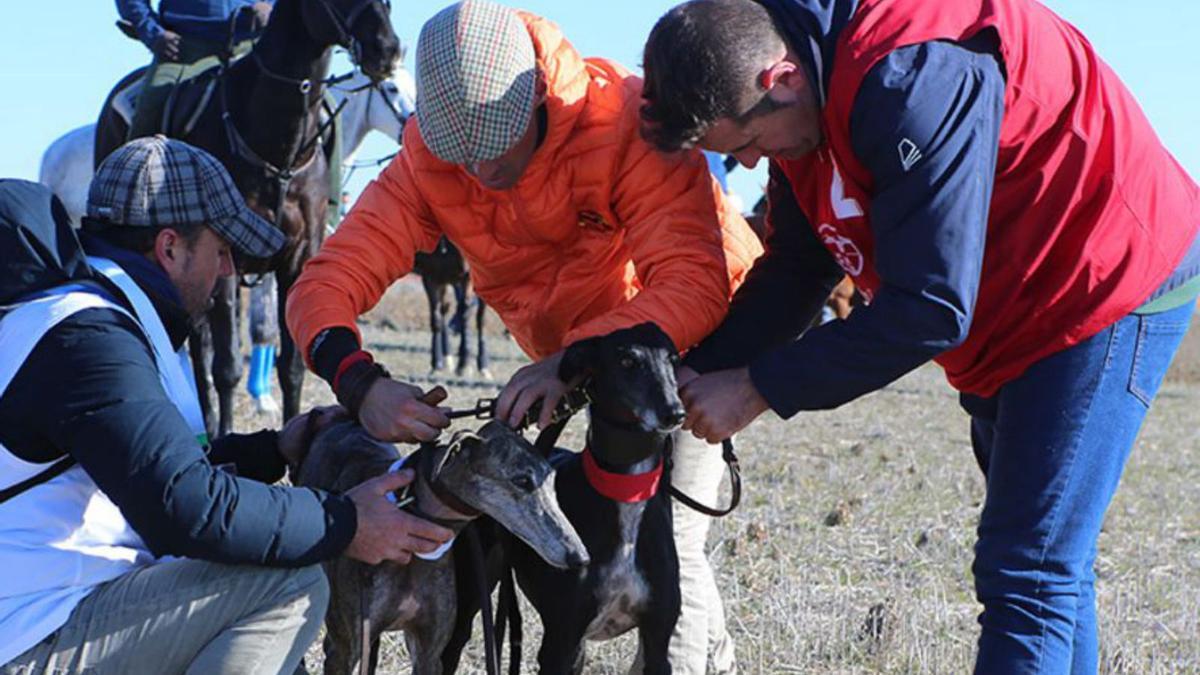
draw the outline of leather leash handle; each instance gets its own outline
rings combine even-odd
[[[670,488],[670,494],[686,506],[704,515],[716,518],[727,516],[735,510],[740,504],[742,492],[742,485],[739,462],[735,453],[732,439],[726,439],[722,444],[722,455],[729,471],[731,490],[730,504],[725,509],[717,509],[702,504],[684,493],[672,484]]]

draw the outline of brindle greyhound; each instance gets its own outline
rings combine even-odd
[[[408,493],[415,498],[414,512],[459,533],[476,517],[484,512],[532,548],[551,568],[564,569],[588,563],[587,551],[556,503],[553,469],[524,438],[498,422],[489,422],[476,433],[458,431],[449,443],[424,444],[405,461],[418,473]],[[326,619],[325,673],[336,675],[348,675],[360,667],[364,632],[368,632],[370,655],[368,672],[374,672],[378,661],[379,637],[383,631],[404,630],[414,675],[437,675],[443,672],[440,657],[455,625],[456,606],[454,553],[450,551],[433,560],[415,558],[407,565],[388,563],[372,566],[342,557],[325,564],[332,592]],[[314,439],[298,473],[297,484],[341,492],[393,468],[400,456],[392,445],[374,440],[356,423],[342,422],[323,430]]]
[[[686,412],[678,395],[674,369],[679,359],[673,343],[655,324],[649,323],[571,344],[563,358],[558,376],[567,383],[583,373],[592,403],[585,453],[560,452],[551,460],[556,469],[555,489],[562,510],[585,542],[591,561],[582,571],[550,568],[528,547],[512,539],[503,542],[522,591],[542,618],[543,638],[537,659],[544,674],[582,673],[584,665],[584,642],[611,639],[636,627],[644,650],[644,673],[671,673],[666,649],[680,609],[679,566],[673,538],[667,453],[671,433],[681,425]],[[456,665],[477,605],[464,597],[456,631],[443,659],[449,671]]]

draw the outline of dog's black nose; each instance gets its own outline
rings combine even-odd
[[[686,411],[682,408],[672,410],[666,417],[667,423],[672,427],[676,427],[682,424],[686,417]]]

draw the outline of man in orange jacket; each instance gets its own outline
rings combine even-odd
[[[443,10],[423,27],[417,49],[417,119],[406,127],[401,153],[365,191],[338,230],[308,264],[288,296],[287,321],[311,368],[330,383],[339,399],[377,438],[408,442],[434,438],[450,421],[418,387],[390,379],[362,348],[354,319],[374,305],[392,282],[412,271],[414,253],[432,250],[444,234],[464,253],[477,294],[493,308],[534,363],[518,371],[500,394],[496,415],[515,425],[535,401],[542,400],[542,426],[567,386],[556,377],[563,348],[578,340],[653,320],[683,350],[697,343],[722,321],[731,295],[762,248],[750,229],[725,199],[699,152],[660,154],[639,137],[640,79],[608,59],[583,59],[551,22],[483,0],[469,0]],[[733,655],[713,577],[703,550],[708,518],[677,508],[675,522],[684,604],[669,653],[675,673],[704,673],[710,644],[718,671],[732,672]],[[715,501],[723,467],[718,450],[680,433],[672,482],[702,500]]]

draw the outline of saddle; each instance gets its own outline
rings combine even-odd
[[[126,126],[131,125],[138,98],[142,90],[144,79],[139,76],[130,79],[128,83],[113,94],[111,104],[113,110],[124,122]],[[145,68],[143,68],[136,72],[144,72]]]
[[[185,138],[193,131],[200,117],[213,100],[221,81],[221,66],[215,66],[175,85],[168,97],[164,106],[160,131],[166,135],[175,138]]]

